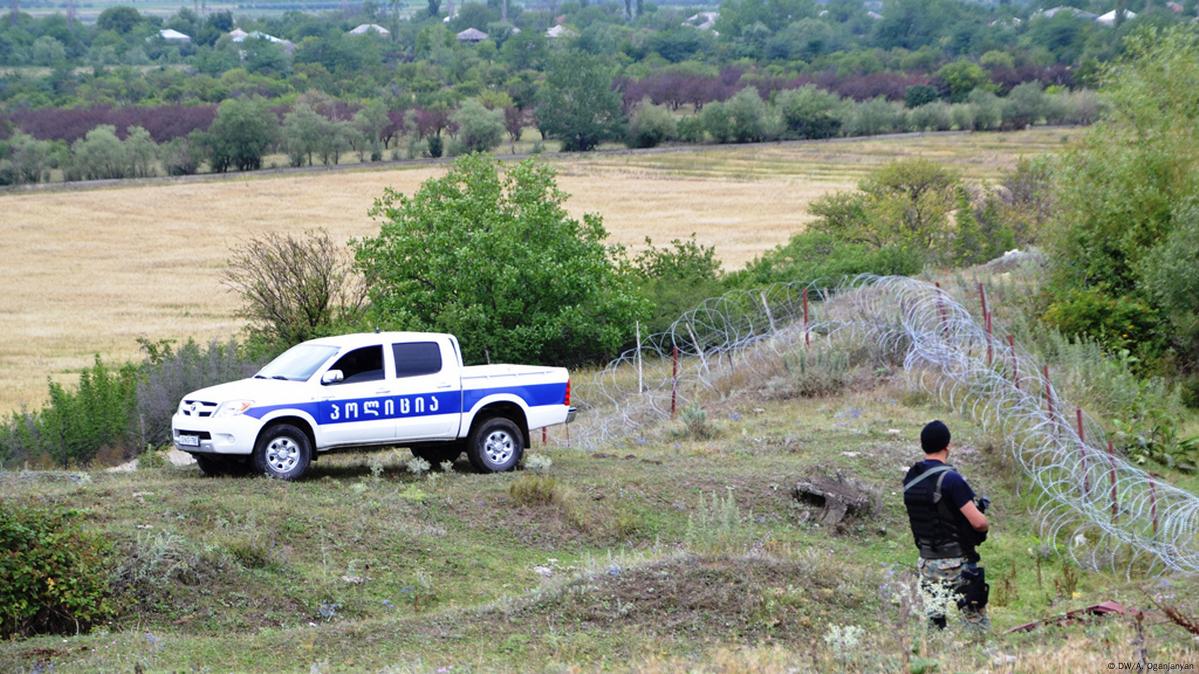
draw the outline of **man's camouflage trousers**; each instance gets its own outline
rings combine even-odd
[[[957,594],[963,591],[965,582],[961,573],[967,569],[976,569],[977,565],[963,557],[938,559],[919,559],[918,566],[922,587],[926,595],[936,596],[937,592],[935,588],[942,587]],[[968,629],[984,632],[990,628],[990,621],[985,607],[963,606],[959,603],[962,620]],[[929,613],[929,619],[939,627],[946,627],[946,617],[943,612]]]

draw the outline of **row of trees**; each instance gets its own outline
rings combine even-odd
[[[572,66],[553,70],[539,94],[532,114],[513,105],[505,94],[467,100],[456,111],[443,107],[390,110],[378,99],[356,109],[319,94],[305,94],[288,111],[263,99],[233,99],[211,112],[211,122],[158,144],[145,127],[100,124],[73,142],[38,140],[19,131],[0,146],[0,184],[48,181],[55,167],[68,180],[191,174],[206,166],[213,172],[260,169],[266,153],[283,152],[290,165],[337,164],[350,151],[362,162],[400,156],[401,145],[407,157],[454,155],[495,150],[506,140],[519,141],[527,124],[536,124],[544,137],[558,139],[566,151],[589,150],[604,142],[622,140],[630,147],[651,147],[668,141],[730,143],[872,135],[904,131],[1009,130],[1040,123],[1089,124],[1099,115],[1099,99],[1089,92],[1045,92],[1035,81],[1016,86],[1004,99],[980,87],[958,104],[937,99],[909,108],[881,97],[857,103],[812,85],[776,91],[768,101],[752,86],[741,89],[728,100],[711,102],[687,116],[645,99],[626,115],[617,92],[603,85],[610,73],[599,61],[575,51],[562,55]],[[102,109],[95,114],[122,117],[114,110]],[[142,118],[156,120],[158,115],[142,114]]]

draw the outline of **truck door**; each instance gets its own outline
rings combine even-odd
[[[344,375],[341,381],[322,384],[319,400],[317,421],[320,425],[324,441],[328,445],[374,444],[387,442],[395,438],[395,420],[388,403],[395,390],[395,380],[388,377],[384,361],[384,346],[380,344],[357,348],[347,352],[334,361],[325,371],[338,370]]]
[[[444,440],[456,438],[461,417],[461,382],[457,358],[447,340],[431,341],[393,342],[392,349],[396,393],[394,397],[397,440],[399,445],[409,441]]]

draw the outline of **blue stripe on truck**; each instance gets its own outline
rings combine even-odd
[[[509,394],[519,397],[530,407],[564,404],[566,383],[474,389],[458,391],[397,395],[251,407],[243,413],[257,419],[277,410],[293,410],[305,412],[321,425],[394,418],[405,418],[434,415],[457,414],[471,410],[485,397],[498,394]]]

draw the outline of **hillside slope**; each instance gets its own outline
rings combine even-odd
[[[311,479],[293,484],[258,479],[204,479],[195,468],[150,468],[127,474],[93,473],[83,483],[9,474],[2,478],[6,499],[63,503],[87,509],[89,521],[120,543],[130,593],[121,618],[107,629],[76,637],[41,637],[0,644],[0,670],[109,671],[121,670],[310,671],[639,670],[782,671],[791,667],[897,671],[906,642],[947,671],[1093,671],[1112,661],[1136,661],[1132,622],[1123,618],[1007,636],[1006,629],[1034,619],[1110,599],[1152,609],[1143,588],[1169,595],[1193,613],[1196,584],[1180,580],[1165,588],[1151,579],[1082,571],[1045,548],[1035,535],[1027,487],[985,434],[904,387],[899,377],[880,370],[824,398],[792,398],[767,388],[705,404],[712,440],[698,440],[681,425],[660,429],[627,447],[596,453],[534,447],[554,463],[540,479],[530,471],[492,476],[471,475],[463,462],[450,472],[415,477],[402,468],[408,454],[343,455],[320,460]],[[952,460],[993,503],[994,532],[982,549],[992,585],[993,632],[985,643],[971,642],[958,630],[925,639],[918,620],[904,620],[879,590],[903,577],[916,558],[896,488],[904,470],[916,458],[919,427],[935,416],[947,419],[956,434]],[[841,470],[879,488],[884,506],[877,515],[831,531],[814,524],[813,509],[790,495],[796,480],[822,470]],[[1195,640],[1154,611],[1146,621],[1148,653],[1153,662],[1199,662]],[[866,632],[855,639],[830,631],[833,625],[860,625]]]

